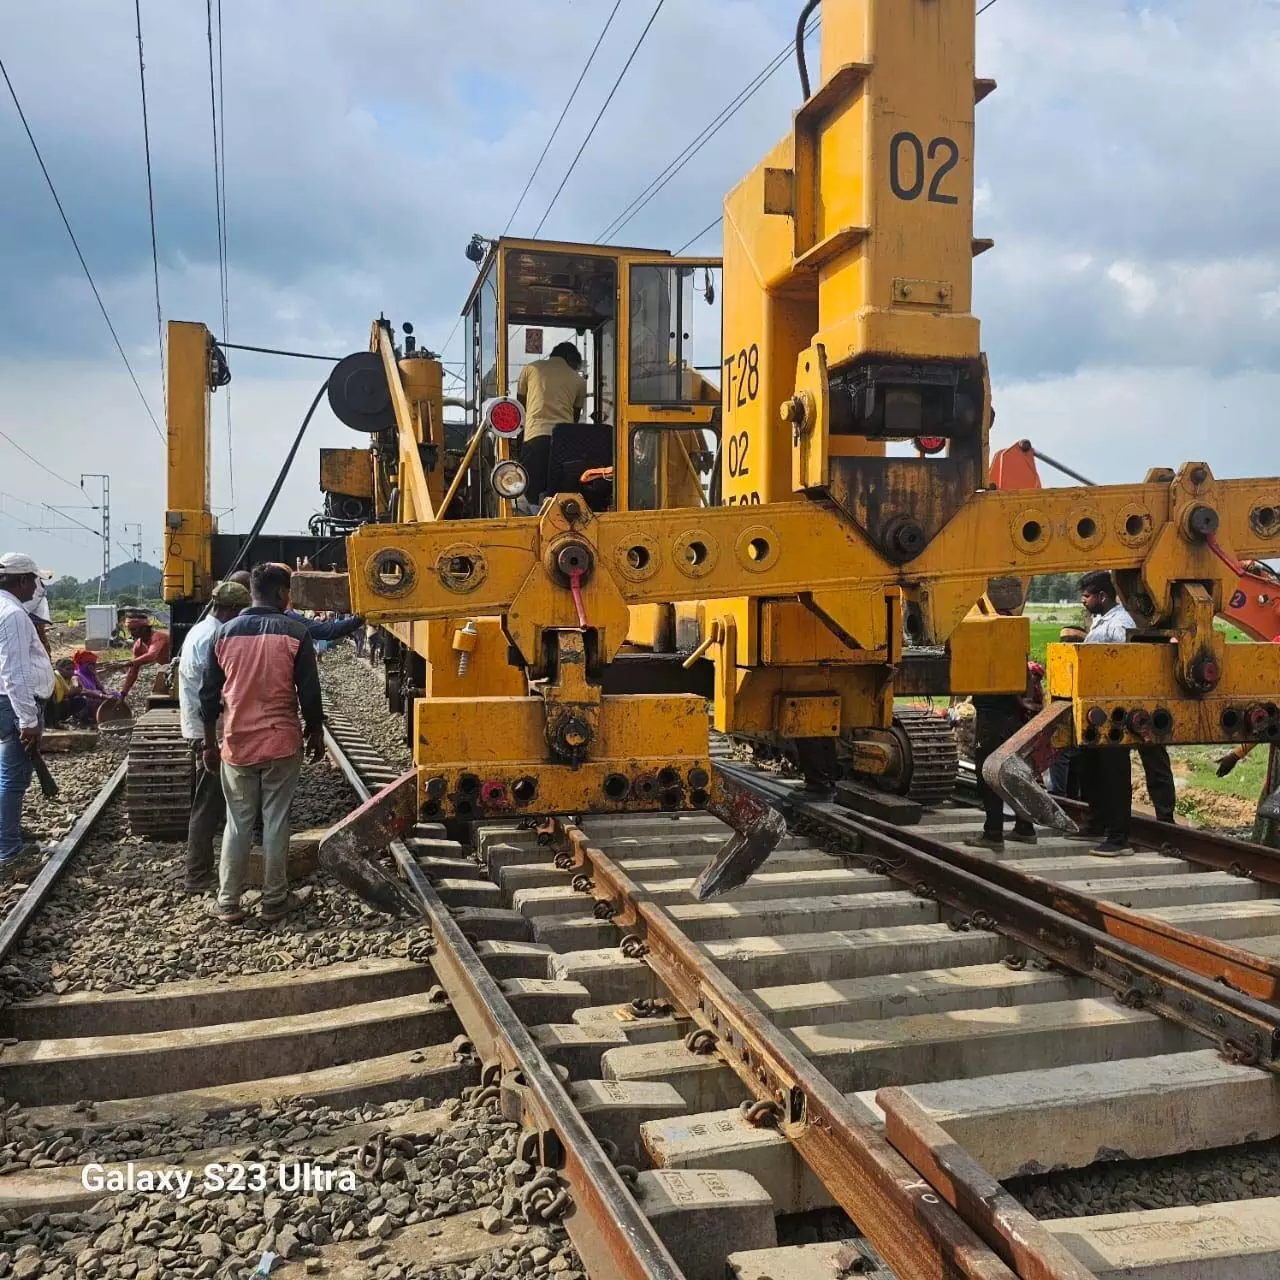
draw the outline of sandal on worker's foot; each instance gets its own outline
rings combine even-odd
[[[229,926],[242,924],[246,919],[246,913],[242,907],[237,906],[233,908],[216,907],[212,913],[212,918],[219,923]]]
[[[963,842],[964,846],[969,848],[982,849],[994,852],[1004,852],[1004,843],[1003,839],[988,836],[984,834],[977,837],[968,839]]]
[[[1106,840],[1099,844],[1090,851],[1093,856],[1104,858],[1116,858],[1133,856],[1135,851],[1132,845],[1128,843],[1114,840]]]
[[[1033,846],[1038,844],[1038,835],[1034,828],[1029,831],[1021,832],[1016,829],[1006,833],[1005,840],[1025,845]]]

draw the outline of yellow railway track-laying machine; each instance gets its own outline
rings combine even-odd
[[[371,347],[335,372],[334,410],[376,434],[362,467],[374,511],[346,540],[347,574],[299,574],[295,597],[306,607],[348,606],[391,629],[409,661],[415,777],[394,794],[403,820],[713,807],[747,828],[761,816],[743,797],[729,796],[709,757],[709,729],[792,755],[815,781],[847,767],[894,790],[931,789],[940,767],[928,731],[895,714],[895,696],[1023,692],[1030,636],[1026,618],[996,614],[988,599],[1032,575],[1110,568],[1147,644],[1048,648],[1048,707],[992,772],[1010,799],[1042,820],[1072,825],[1035,784],[1028,760],[1046,742],[1084,747],[1231,742],[1280,735],[1280,645],[1228,644],[1212,623],[1236,584],[1230,562],[1280,553],[1280,479],[1218,479],[1203,461],[1152,471],[1140,483],[1002,493],[989,486],[990,387],[971,300],[973,258],[991,245],[973,237],[974,108],[996,86],[975,76],[973,0],[826,0],[820,76],[783,138],[724,200],[724,263],[636,250],[506,239],[478,243],[479,276],[465,311],[468,441],[455,447],[449,485],[440,366],[428,352],[399,349],[386,323],[375,324]],[[525,514],[513,446],[522,419],[514,395],[520,367],[560,330],[585,353],[589,422],[556,428],[550,496]],[[582,479],[610,467],[611,489]]]

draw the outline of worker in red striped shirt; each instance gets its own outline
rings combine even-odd
[[[219,893],[216,918],[231,926],[246,919],[240,903],[255,823],[262,816],[264,868],[260,920],[269,923],[283,919],[298,903],[288,890],[289,809],[302,767],[304,735],[310,759],[317,761],[324,756],[322,699],[314,646],[305,623],[286,614],[290,603],[291,570],[283,564],[267,563],[254,567],[250,579],[251,606],[221,627],[200,690],[206,769],[220,769],[227,810],[219,870]],[[221,749],[217,744],[216,727],[221,714],[223,733]]]

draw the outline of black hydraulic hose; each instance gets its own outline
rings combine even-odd
[[[293,463],[305,433],[316,410],[328,387],[326,380],[320,386],[304,417],[281,469],[245,541],[225,575],[224,580],[242,567],[273,508]]]
[[[795,45],[798,68],[801,83],[803,98],[807,101],[811,95],[811,89],[806,62],[804,44],[806,22],[821,0],[807,0],[801,12],[797,23]]]

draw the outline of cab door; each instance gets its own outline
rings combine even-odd
[[[714,505],[720,411],[721,261],[717,258],[674,258],[667,255],[634,255],[621,259],[619,344],[618,429],[615,458],[615,501],[618,511]]]

